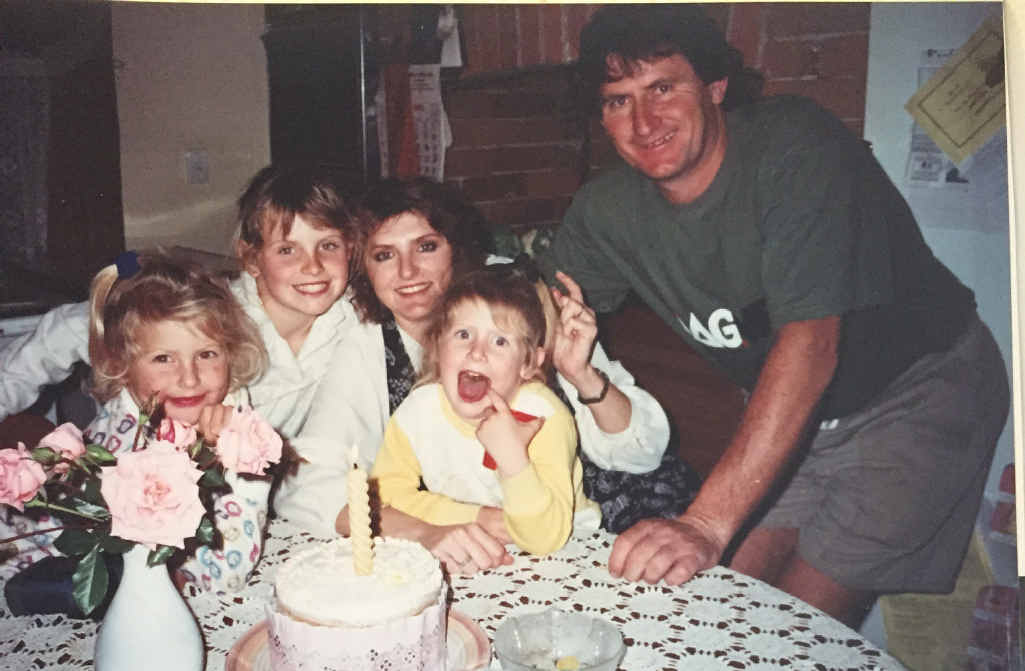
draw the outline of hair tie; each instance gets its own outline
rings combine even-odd
[[[116,257],[115,262],[119,279],[124,279],[129,278],[138,272],[140,269],[138,258],[138,253],[134,251],[126,251],[121,253]]]

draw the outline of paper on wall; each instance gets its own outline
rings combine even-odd
[[[419,159],[419,174],[439,181],[443,181],[445,152],[452,143],[451,128],[442,103],[440,76],[440,63],[431,65],[409,65],[409,83],[417,151]]]
[[[1002,25],[998,17],[990,17],[908,101],[904,107],[928,135],[954,162],[959,164],[986,143],[1005,122],[1005,99]]]
[[[451,128],[442,102],[439,64],[426,65],[392,65],[384,69],[375,98],[377,114],[378,146],[382,177],[408,178],[417,175],[429,177],[439,182],[443,180],[445,152],[452,143]]]

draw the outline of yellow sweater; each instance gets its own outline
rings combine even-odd
[[[500,479],[496,471],[484,466],[484,448],[475,435],[476,427],[457,416],[438,383],[414,389],[389,420],[371,476],[377,481],[382,503],[436,525],[467,523],[475,521],[481,506],[502,507],[507,528],[518,547],[533,554],[546,554],[563,547],[574,525],[596,530],[600,521],[600,508],[584,496],[582,488],[582,466],[576,454],[577,438],[573,415],[544,384],[533,382],[522,386],[509,407],[546,420],[527,448],[530,465],[512,478]],[[417,489],[422,478],[427,491]]]

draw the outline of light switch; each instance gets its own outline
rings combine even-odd
[[[184,155],[185,161],[185,166],[186,180],[188,184],[204,185],[209,183],[209,153],[205,150],[194,150],[192,151],[186,151]]]

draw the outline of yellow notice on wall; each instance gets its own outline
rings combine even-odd
[[[1004,50],[1002,25],[998,17],[990,17],[972,36],[906,103],[905,108],[934,141],[955,163],[959,163],[977,151],[1005,122],[1005,103]]]

